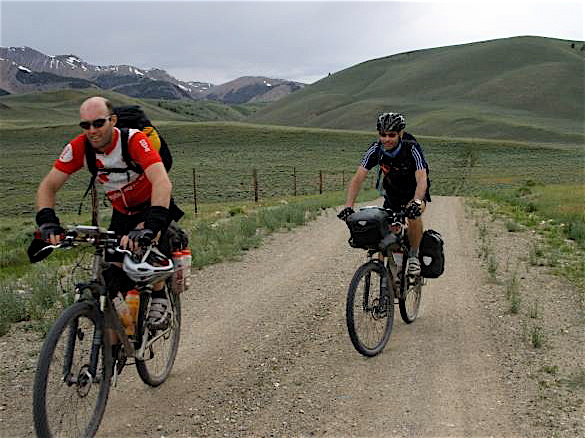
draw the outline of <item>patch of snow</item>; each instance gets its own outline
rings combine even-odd
[[[18,66],[18,69],[25,72],[30,73],[31,73],[33,72],[29,69],[23,66]]]

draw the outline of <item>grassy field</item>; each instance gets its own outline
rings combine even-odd
[[[175,162],[171,174],[174,184],[174,195],[182,206],[193,205],[193,168],[196,173],[197,200],[201,203],[254,200],[252,170],[257,169],[260,199],[293,195],[294,176],[296,172],[297,194],[319,193],[321,171],[323,175],[323,191],[341,191],[357,167],[364,151],[375,137],[374,133],[266,126],[221,122],[162,122],[158,123],[160,130],[171,146]],[[484,188],[500,188],[513,187],[529,179],[544,184],[559,184],[582,183],[585,151],[571,147],[552,147],[505,142],[442,139],[420,137],[421,141],[431,167],[432,194],[472,194]],[[32,218],[34,207],[34,193],[38,184],[59,154],[66,141],[78,133],[79,128],[74,126],[56,126],[31,129],[0,129],[0,157],[5,164],[0,181],[3,187],[0,197],[3,207],[0,215]],[[87,172],[81,171],[72,177],[59,196],[59,210],[71,212],[77,211],[89,178]]]
[[[254,125],[232,122],[203,122],[162,120],[157,125],[171,146],[175,162],[171,175],[176,199],[188,214],[182,224],[189,232],[195,252],[194,266],[199,267],[240,256],[243,251],[259,244],[263,236],[283,227],[290,228],[314,217],[321,209],[342,204],[344,187],[360,162],[361,156],[375,137],[375,133]],[[538,212],[539,217],[569,224],[563,231],[565,236],[582,243],[583,228],[585,150],[576,147],[476,140],[419,137],[431,167],[432,195],[475,195],[487,192],[504,203],[520,203],[522,210]],[[74,252],[59,255],[46,262],[30,266],[25,251],[34,227],[34,192],[67,140],[78,134],[79,128],[73,125],[53,125],[19,128],[0,127],[0,158],[3,164],[1,201],[3,205],[0,244],[0,334],[7,331],[12,321],[38,321],[43,331],[50,316],[46,311],[60,300],[59,265],[69,266],[77,256]],[[59,195],[58,211],[64,224],[88,222],[88,199],[79,217],[76,212],[89,179],[88,172],[79,171],[67,184]],[[253,202],[252,169],[257,169],[260,203]],[[193,168],[196,172],[199,216],[193,214]],[[108,224],[108,206],[104,204],[102,224]],[[372,199],[377,194],[371,189],[361,199]],[[296,174],[297,197],[293,196],[293,174]],[[323,195],[319,195],[320,171],[323,176]],[[374,184],[371,178],[366,184],[369,189]]]

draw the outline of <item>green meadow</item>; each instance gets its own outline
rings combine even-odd
[[[139,103],[145,108],[171,147],[175,163],[170,173],[174,186],[174,197],[187,213],[181,225],[189,232],[194,252],[194,267],[201,267],[224,260],[238,259],[245,250],[259,245],[265,236],[279,229],[288,229],[312,219],[323,209],[343,205],[344,189],[360,162],[362,155],[376,136],[376,132],[253,124],[241,122],[258,110],[258,106],[229,106],[212,103],[142,102],[111,93],[114,104]],[[0,262],[0,335],[6,332],[13,322],[25,321],[43,332],[52,316],[51,309],[61,301],[60,266],[73,267],[80,254],[72,252],[54,255],[47,261],[31,266],[25,252],[34,227],[34,201],[36,188],[66,143],[81,131],[75,124],[79,105],[88,92],[56,92],[36,95],[0,97],[0,159],[2,163]],[[562,229],[562,237],[571,239],[583,248],[585,239],[584,216],[585,150],[582,143],[551,143],[549,139],[529,142],[421,136],[414,128],[413,133],[422,145],[430,163],[431,195],[482,196],[527,212],[533,222],[552,220]],[[59,194],[57,210],[64,224],[88,222],[89,199],[81,200],[90,178],[88,172],[83,170],[74,175]],[[372,174],[359,201],[377,198]],[[102,225],[108,224],[108,204],[102,203]],[[254,203],[254,172],[259,201]],[[196,195],[199,215],[194,214],[194,195]]]
[[[157,125],[171,146],[175,163],[171,171],[175,198],[186,208],[192,208],[194,193],[193,174],[195,170],[195,187],[198,204],[254,200],[253,169],[257,172],[258,195],[260,199],[294,196],[295,180],[297,195],[303,195],[342,190],[359,164],[363,153],[375,138],[375,133],[255,125],[233,122],[161,122]],[[541,184],[582,184],[585,153],[582,148],[480,140],[419,137],[430,165],[433,195],[470,195],[486,188],[496,190],[512,188],[532,179]],[[79,128],[71,125],[33,128],[1,130],[0,151],[3,167],[1,181],[3,189],[0,196],[3,207],[1,216],[33,217],[35,190],[42,177],[46,174],[68,140],[78,133]],[[72,177],[59,195],[59,211],[74,212],[78,209],[89,179],[87,171],[80,171]]]

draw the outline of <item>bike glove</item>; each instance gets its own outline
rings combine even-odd
[[[45,241],[49,241],[51,235],[58,236],[64,234],[64,229],[57,223],[43,223],[39,228],[40,235],[41,239]]]
[[[49,240],[51,235],[55,235],[55,236],[63,234],[64,232],[60,225],[60,221],[55,212],[54,209],[46,207],[42,209],[37,212],[36,217],[36,222],[39,227],[40,234],[41,240]]]
[[[422,204],[421,200],[417,202],[416,200],[408,204],[405,210],[406,214],[409,219],[415,219],[420,216],[421,216],[422,212],[421,206]]]
[[[347,221],[347,219],[350,215],[354,213],[354,211],[352,207],[345,207],[337,216],[338,218],[344,221]]]
[[[155,236],[153,230],[146,228],[142,229],[135,229],[129,232],[128,235],[129,240],[135,241],[141,246],[146,247],[151,243]]]

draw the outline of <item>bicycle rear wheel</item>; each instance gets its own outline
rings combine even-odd
[[[147,299],[141,299],[139,315],[138,328],[140,334],[139,342],[142,342],[145,336],[150,344],[145,351],[143,360],[136,360],[136,365],[138,373],[142,380],[147,384],[154,387],[158,386],[166,380],[173,366],[177,354],[180,336],[181,316],[181,311],[180,296],[171,291],[168,293],[170,301],[172,313],[172,317],[168,328],[164,330],[154,330],[148,327],[146,323],[147,314],[151,300],[149,295]]]
[[[104,413],[111,383],[112,369],[111,348],[108,337],[104,336],[103,321],[95,305],[87,302],[78,302],[66,309],[56,321],[49,332],[40,353],[33,388],[33,413],[35,429],[38,436],[47,437],[59,436],[76,437],[91,437],[96,433]],[[95,377],[91,372],[92,345],[98,328],[103,335],[97,352],[97,371]]]
[[[388,273],[382,264],[376,261],[370,261],[361,266],[354,275],[349,287],[346,308],[346,321],[349,334],[352,343],[358,352],[366,356],[375,356],[383,350],[391,334],[394,316],[394,301],[392,295],[387,289],[389,281]]]
[[[401,316],[405,323],[410,324],[417,318],[420,306],[422,293],[422,279],[419,275],[413,283],[409,283],[408,280],[404,286],[407,290],[403,293],[404,297],[399,298],[399,308]]]

